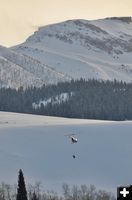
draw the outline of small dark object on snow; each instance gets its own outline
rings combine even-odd
[[[76,156],[75,155],[72,156],[75,160]]]

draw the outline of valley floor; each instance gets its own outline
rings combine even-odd
[[[127,185],[132,184],[132,175],[131,171],[132,167],[132,161],[131,157],[132,147],[132,121],[116,122],[91,120],[69,119],[63,118],[42,116],[21,114],[4,112],[0,112],[0,173],[1,181],[12,184],[17,183],[17,179],[18,171],[20,168],[24,171],[26,182],[33,183],[40,180],[46,189],[53,189],[57,191],[61,190],[62,183],[67,183],[70,185],[93,184],[98,188],[105,189],[116,193],[116,187],[119,185]],[[69,138],[64,135],[75,133],[79,143],[71,144]],[[73,159],[72,155],[76,155],[76,159]]]

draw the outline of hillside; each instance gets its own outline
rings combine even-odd
[[[120,120],[118,121],[127,120],[132,120],[132,83],[127,84],[122,82],[116,82],[91,80],[87,81],[83,79],[69,82],[58,83],[57,85],[50,85],[44,86],[40,88],[29,88],[25,89],[21,88],[17,90],[9,88],[10,89],[3,89],[5,88],[0,89],[0,110],[3,111],[34,114],[53,116],[67,117],[72,118],[92,119],[107,120]]]
[[[132,21],[131,17],[124,17],[120,18],[114,17],[113,18],[109,18],[97,20],[91,20],[93,21],[79,19],[75,20],[71,20],[56,24],[52,24],[47,26],[41,27],[22,44],[17,46],[12,49],[25,55],[30,56],[38,60],[42,63],[50,66],[61,73],[66,74],[73,78],[78,78],[82,77],[87,79],[91,78],[107,80],[115,80],[113,79],[122,80],[128,82],[132,82],[132,59],[131,55],[132,51]]]
[[[13,51],[9,49],[2,46],[0,46],[0,87],[5,87],[18,88],[22,86],[25,88],[33,86],[39,87],[43,85],[44,84],[49,84],[56,83],[60,81],[65,81],[70,79],[69,77],[44,64],[41,63],[37,60],[28,56]]]

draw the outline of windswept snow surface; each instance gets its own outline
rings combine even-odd
[[[79,19],[73,20],[69,20],[64,22],[41,27],[22,44],[12,48],[16,51],[34,58],[38,60],[42,63],[50,66],[61,73],[66,74],[75,79],[82,78],[89,79],[96,78],[94,79],[112,80],[116,79],[120,81],[121,80],[128,82],[132,82],[132,19],[128,17],[120,18],[114,18],[95,20],[91,20],[91,21]]]
[[[61,191],[61,187],[63,183],[67,183],[71,185],[76,184],[76,185],[85,184],[93,184],[99,188],[106,189],[115,193],[117,185],[127,185],[132,184],[132,175],[131,171],[132,167],[132,161],[131,157],[132,147],[132,136],[131,132],[132,128],[132,121],[117,122],[103,121],[90,120],[70,119],[53,117],[29,115],[23,114],[0,112],[0,180],[13,184],[17,182],[18,169],[22,168],[25,175],[26,182],[34,183],[36,181],[41,181],[45,189],[53,189],[57,191]],[[78,144],[71,144],[68,137],[64,135],[75,133],[78,140]],[[73,154],[76,155],[76,159],[71,158]]]

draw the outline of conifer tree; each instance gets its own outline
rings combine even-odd
[[[28,200],[27,195],[26,187],[23,173],[21,169],[19,171],[18,180],[18,184],[17,193],[16,200]]]

